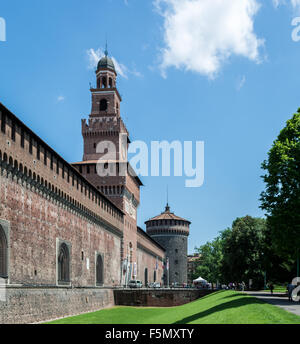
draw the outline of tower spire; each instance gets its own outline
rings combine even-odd
[[[108,55],[108,45],[107,40],[106,38],[106,43],[105,54],[106,58]]]
[[[165,210],[165,212],[170,212],[170,207],[168,202],[169,200],[168,185],[167,186],[167,202]]]

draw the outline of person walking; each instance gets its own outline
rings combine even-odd
[[[269,286],[269,288],[271,292],[272,295],[273,293],[274,287],[272,283],[270,283]]]
[[[243,280],[241,284],[242,291],[246,290],[245,289],[245,283]]]
[[[295,287],[292,283],[290,283],[287,285],[288,297],[289,301],[293,301],[292,298],[292,292]]]

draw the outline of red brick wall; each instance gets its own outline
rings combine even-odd
[[[5,132],[0,131],[0,152],[2,163],[0,182],[0,219],[8,221],[10,225],[9,252],[9,277],[11,283],[46,284],[56,284],[56,247],[58,239],[66,241],[71,245],[71,281],[73,285],[88,286],[95,286],[95,252],[102,254],[104,259],[104,285],[115,285],[120,283],[121,247],[121,240],[123,229],[123,214],[113,204],[100,193],[49,147],[0,104],[1,124],[6,122]],[[21,144],[21,134],[24,130],[24,148]],[[43,163],[45,150],[47,155],[47,164]],[[29,142],[32,141],[32,154],[30,154]],[[51,155],[53,159],[53,169],[50,168]],[[56,168],[57,160],[59,164],[59,170],[57,174]],[[13,125],[15,129],[14,140],[12,133]],[[6,156],[6,166],[4,166],[4,156]],[[90,262],[87,270],[87,258]],[[71,183],[74,175],[75,184]],[[70,177],[66,178],[68,170]]]
[[[148,283],[154,282],[154,272],[156,269],[156,282],[160,282],[162,284],[163,269],[162,264],[163,259],[165,254],[163,249],[159,247],[149,238],[138,230],[137,235],[137,279],[141,280],[145,287],[145,269],[148,268]],[[156,262],[157,264],[157,271],[156,268]]]
[[[130,290],[126,289],[124,290],[114,290],[115,305],[129,306],[154,307],[172,307],[182,305],[193,301],[197,299],[215,292],[211,290],[181,289],[153,289],[149,290],[145,289],[136,289]]]
[[[10,227],[9,283],[34,284],[56,284],[56,247],[57,239],[64,240],[71,244],[71,284],[77,286],[95,286],[95,252],[103,253],[104,261],[104,285],[118,285],[120,281],[120,237],[116,236],[97,225],[78,215],[58,204],[54,200],[49,200],[19,182],[13,181],[10,177],[6,178],[5,173],[0,178],[0,219],[9,221]],[[89,261],[89,269],[87,269],[87,257]]]
[[[39,322],[53,320],[57,318],[77,315],[83,313],[94,311],[104,308],[114,306],[114,301],[113,290],[109,288],[73,288],[59,287],[55,288],[45,287],[41,288],[9,286],[6,291],[7,298],[7,302],[0,302],[0,324],[18,324]]]

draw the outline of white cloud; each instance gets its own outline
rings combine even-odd
[[[272,0],[272,2],[275,8],[278,8],[280,5],[285,4],[285,0]]]
[[[246,76],[244,75],[240,76],[238,77],[240,78],[238,78],[236,87],[237,91],[240,91],[243,87],[245,84],[246,80]]]
[[[217,75],[225,61],[234,55],[241,56],[258,63],[260,60],[260,54],[259,50],[264,44],[264,40],[258,38],[254,31],[254,18],[260,7],[257,0],[154,0],[154,4],[159,14],[163,16],[164,20],[164,42],[165,46],[161,52],[161,67],[163,74],[169,66],[170,67],[193,71],[212,78]]]
[[[63,96],[58,96],[57,98],[57,102],[63,102],[65,99],[65,97]]]
[[[99,61],[104,55],[104,51],[100,48],[96,50],[92,49],[87,50],[88,62],[88,67],[89,69],[93,69],[97,68],[97,65]],[[131,70],[128,68],[123,64],[117,61],[115,57],[111,57],[114,63],[117,74],[127,79],[129,74],[135,75],[136,76],[141,78],[142,74],[135,70]]]
[[[272,0],[274,7],[277,8],[282,5],[286,5],[291,7],[293,10],[295,15],[296,14],[300,14],[300,0]]]
[[[93,69],[97,68],[97,65],[100,59],[105,55],[102,49],[100,48],[96,50],[95,50],[92,48],[87,51],[88,58],[89,64],[88,62],[88,67],[89,69]],[[113,57],[112,58],[112,59],[115,65],[116,71],[118,74],[125,78],[127,78],[127,72],[128,70],[126,66],[120,63]]]
[[[128,68],[124,65],[120,63],[113,57],[112,58],[112,59],[114,63],[116,71],[118,74],[125,78],[128,78],[127,73],[128,75]]]
[[[300,0],[291,0],[291,3],[293,8],[296,13],[300,14]]]
[[[92,49],[87,50],[88,62],[88,68],[90,69],[94,69],[96,68],[99,61],[102,56],[104,55],[102,50],[100,49],[95,50],[91,48]]]

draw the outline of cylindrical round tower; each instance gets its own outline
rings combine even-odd
[[[166,249],[166,259],[164,273],[164,285],[182,285],[183,283],[187,283],[187,257],[188,245],[187,241],[189,233],[189,227],[192,222],[177,216],[171,212],[168,203],[164,212],[157,216],[145,222],[147,234],[151,236],[158,243]]]

